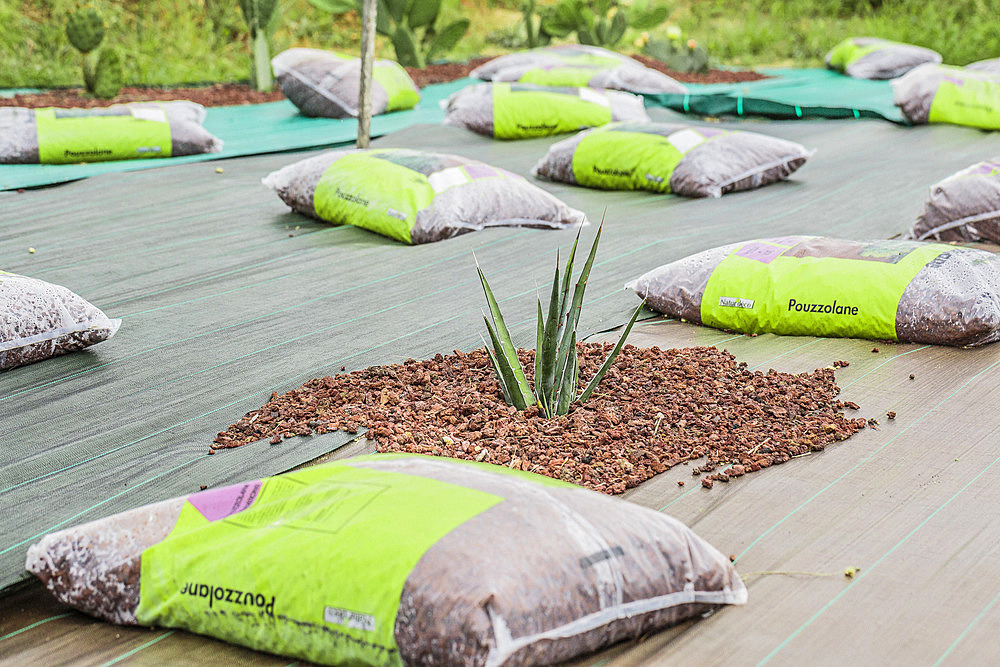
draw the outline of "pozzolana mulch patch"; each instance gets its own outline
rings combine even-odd
[[[309,381],[300,388],[281,395],[273,393],[270,401],[217,435],[212,449],[231,448],[266,438],[274,445],[294,436],[344,429],[352,433],[367,427],[366,437],[376,439],[378,452],[409,452],[483,461],[547,475],[610,494],[620,493],[683,462],[704,459],[697,470],[710,473],[702,482],[705,487],[822,449],[866,427],[863,419],[845,417],[831,368],[798,374],[752,371],[729,352],[707,347],[662,350],[625,346],[606,376],[586,404],[574,404],[567,416],[546,419],[533,407],[521,413],[506,405],[484,350],[370,368]],[[579,345],[581,388],[594,374],[612,347],[606,344]],[[528,378],[532,379],[534,351],[518,350]]]

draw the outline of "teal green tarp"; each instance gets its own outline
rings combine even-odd
[[[774,78],[751,82],[724,84],[689,85],[689,94],[646,95],[647,104],[659,105],[681,112],[710,116],[732,115],[741,116],[763,116],[782,119],[811,118],[878,118],[905,124],[905,120],[894,102],[890,82],[856,79],[825,69],[765,69],[759,71]]]
[[[63,165],[0,165],[0,190],[27,188],[70,181],[106,173],[115,173],[178,164],[353,143],[357,135],[357,121],[353,119],[308,118],[300,114],[290,101],[272,103],[208,108],[204,128],[224,141],[223,152],[217,153],[169,158]],[[378,136],[421,123],[438,123],[445,117],[439,102],[470,83],[469,78],[428,86],[421,91],[422,100],[415,109],[377,116],[372,119],[372,136]]]

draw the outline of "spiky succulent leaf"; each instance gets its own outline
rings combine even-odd
[[[454,48],[466,33],[470,25],[470,20],[464,18],[455,21],[449,24],[435,36],[429,47],[426,57],[427,62],[438,56],[442,56],[446,54]]]
[[[566,317],[560,345],[558,350],[559,366],[557,370],[557,376],[562,376],[569,357],[571,334],[574,338],[581,310],[586,287],[596,254],[603,227],[603,220],[602,220],[586,262],[574,288],[573,299]]]
[[[557,261],[550,298],[547,318],[544,328],[544,336],[541,345],[536,348],[536,355],[542,356],[541,374],[536,376],[535,389],[538,394],[545,397],[545,404],[552,405],[557,366],[556,353],[558,341],[561,306],[559,297],[560,293],[558,254]]]
[[[507,384],[512,396],[519,398],[521,403],[528,405],[536,403],[535,398],[525,376],[509,332],[493,293],[481,269],[477,265],[477,270],[482,284],[496,329],[495,335],[501,345],[496,348],[498,359],[503,369],[505,359],[512,372],[513,382]],[[490,328],[491,336],[495,334]]]
[[[493,352],[500,383],[505,389],[507,402],[520,410],[526,410],[528,403],[517,389],[517,380],[515,372],[505,354],[505,347],[487,318],[483,316],[494,348]],[[520,369],[519,361],[516,368]]]
[[[89,53],[100,45],[105,33],[105,24],[99,13],[93,7],[85,7],[69,15],[66,26],[66,34],[69,41],[75,48],[83,53]]]
[[[540,409],[546,413],[545,404],[546,397],[541,389],[540,384],[543,373],[542,364],[543,356],[542,350],[545,333],[545,326],[540,299],[537,302],[536,346],[535,351],[534,364],[535,394]]]
[[[561,382],[559,393],[558,402],[555,414],[560,415],[567,414],[569,406],[575,398],[576,388],[576,384],[578,377],[578,361],[576,345],[576,332],[574,331],[571,337],[572,344],[570,348]]]
[[[598,371],[581,394],[578,400],[582,402],[586,401],[594,391],[609,369],[623,346],[629,333],[646,301],[642,301],[633,313],[619,340]]]
[[[485,342],[484,339],[483,343],[496,376],[501,388],[505,402],[509,405],[513,404],[512,401],[512,397],[503,378],[503,374],[498,361],[494,353]]]

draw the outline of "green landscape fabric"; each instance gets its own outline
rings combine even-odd
[[[492,229],[422,246],[408,246],[352,226],[333,227],[293,213],[259,181],[264,175],[304,155],[272,154],[229,160],[222,175],[209,163],[101,176],[48,189],[0,193],[0,268],[67,286],[123,323],[115,338],[89,349],[0,374],[0,513],[0,589],[22,579],[26,547],[46,532],[232,479],[277,474],[349,439],[293,438],[273,447],[265,443],[206,455],[214,435],[278,391],[286,391],[313,377],[481,346],[483,297],[473,252],[490,281],[518,345],[534,345],[536,294],[546,291],[557,249],[567,252],[575,235],[571,230]],[[903,127],[882,122],[852,120],[817,123],[724,123],[720,127],[753,129],[798,142],[818,151],[789,181],[716,199],[688,199],[662,194],[597,191],[563,184],[539,183],[571,206],[584,210],[594,223],[583,231],[583,247],[588,247],[606,208],[607,220],[581,319],[582,334],[622,325],[638,301],[623,283],[656,266],[723,243],[759,237],[806,233],[853,238],[883,238],[905,232],[922,209],[928,185],[1000,150],[1000,135],[952,126]],[[381,138],[375,145],[454,152],[525,175],[556,138],[501,143],[456,127],[419,125]],[[677,121],[678,113],[652,108],[654,120]],[[802,343],[786,337],[789,351]]]
[[[40,164],[0,164],[0,190],[36,187],[80,179],[102,174],[157,168],[169,165],[225,159],[235,157],[355,143],[357,133],[357,120],[350,119],[311,118],[301,115],[291,102],[285,100],[271,103],[208,108],[204,127],[225,143],[222,152],[178,157],[64,165]],[[438,123],[445,117],[439,103],[456,91],[474,82],[468,78],[429,86],[421,90],[421,100],[416,108],[372,117],[371,133],[374,137],[420,123]]]
[[[824,69],[763,69],[759,71],[775,78],[751,82],[701,85],[689,84],[690,94],[646,95],[647,105],[655,104],[686,113],[711,116],[762,116],[779,119],[838,118],[880,118],[905,125],[906,121],[893,102],[893,93],[889,82],[857,79]]]

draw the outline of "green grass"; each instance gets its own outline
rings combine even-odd
[[[248,80],[251,65],[246,28],[236,0],[89,0],[103,15],[108,27],[102,46],[112,44],[123,52],[126,82],[150,85],[165,85],[189,82]],[[66,16],[79,4],[78,0],[0,0],[0,88],[82,86],[80,55],[68,42],[64,33]],[[355,12],[335,17],[314,8],[306,0],[282,0],[280,21],[271,41],[272,55],[292,46],[308,46],[327,49],[359,50],[360,20]],[[485,52],[499,52],[485,42],[484,35],[498,22],[513,22],[520,14],[506,6],[511,2],[445,0],[441,18],[444,23],[464,14],[473,18],[474,26],[452,54],[453,58],[466,58]],[[377,56],[393,58],[392,46],[381,35],[377,41]]]
[[[734,2],[722,0],[689,0],[672,13],[671,20],[707,46],[716,61],[733,65],[782,65],[821,66],[826,52],[836,43],[847,36],[874,36],[925,46],[941,53],[946,64],[964,65],[976,60],[1000,56],[1000,0],[949,0],[942,2],[919,0],[791,0],[784,1],[746,0]]]
[[[670,21],[710,49],[714,64],[754,66],[769,65],[820,66],[824,54],[840,39],[854,35],[872,35],[923,45],[942,52],[946,62],[961,65],[983,58],[1000,56],[1000,0],[950,0],[942,3],[923,0],[673,0]],[[236,0],[89,0],[105,16],[109,29],[104,43],[116,45],[124,55],[126,79],[130,84],[165,85],[194,82],[247,80],[250,69],[248,38]],[[78,54],[68,43],[64,34],[65,17],[80,0],[0,0],[0,87],[80,86],[82,78]],[[306,0],[283,0],[280,24],[271,41],[273,54],[294,45],[354,51],[358,48],[359,20],[355,12],[335,18],[313,8]],[[443,22],[464,15],[473,21],[469,32],[450,57],[459,60],[480,54],[496,54],[516,44],[516,26],[519,21],[518,0],[444,0]],[[379,37],[376,50],[380,57],[393,57],[386,39]],[[629,51],[636,34],[631,30],[619,48]],[[665,26],[653,31],[653,36],[665,33]]]

